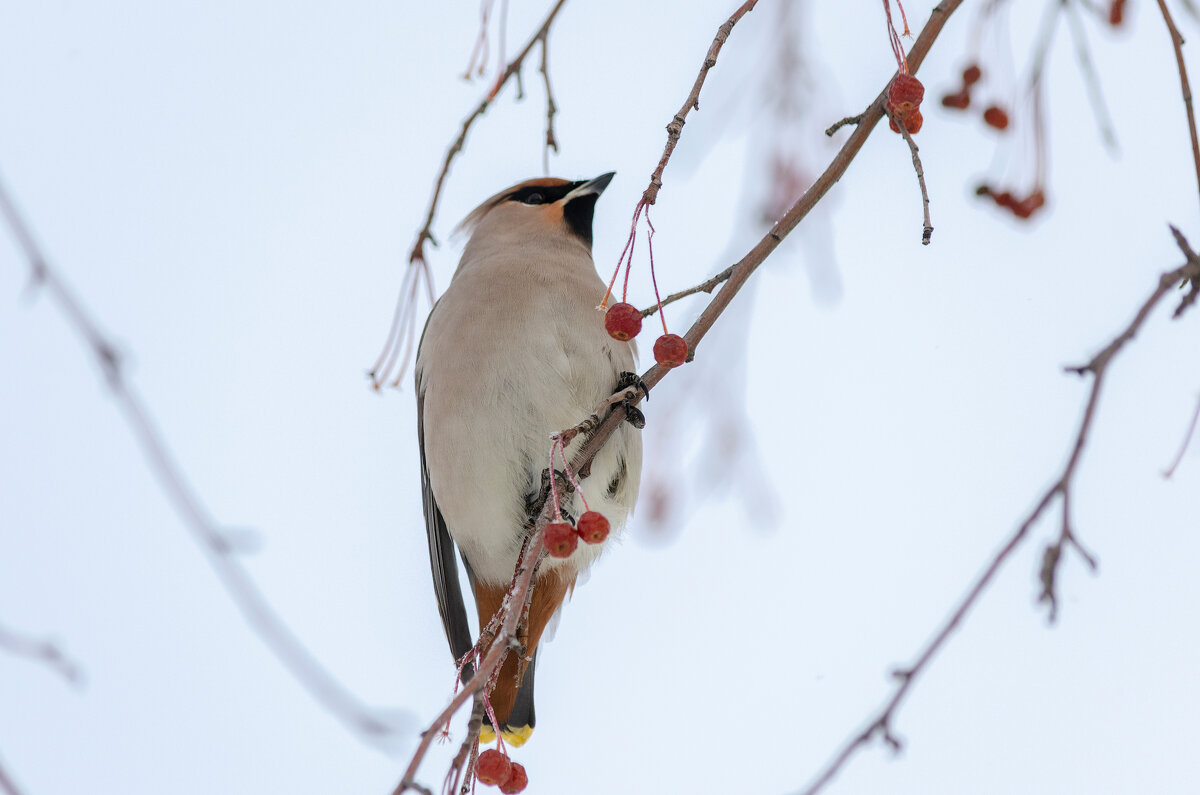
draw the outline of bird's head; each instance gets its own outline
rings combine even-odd
[[[458,231],[471,234],[472,239],[483,236],[528,240],[558,236],[581,242],[590,252],[593,236],[592,231],[593,213],[596,202],[616,172],[610,172],[590,180],[570,181],[557,178],[535,178],[517,184],[491,197],[472,212],[458,227]]]

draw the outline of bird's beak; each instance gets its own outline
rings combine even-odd
[[[592,195],[599,196],[604,191],[611,181],[616,172],[608,172],[593,179],[579,183],[564,197],[567,202],[584,195]]]

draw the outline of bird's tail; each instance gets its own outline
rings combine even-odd
[[[505,742],[515,747],[520,747],[530,738],[536,723],[534,700],[534,681],[537,654],[535,650],[517,686],[515,678],[516,670],[516,654],[510,654],[502,668],[499,680],[490,698],[497,719],[501,724],[500,733]],[[493,741],[497,735],[486,713],[480,739],[485,744]],[[511,703],[506,718],[501,717],[501,709],[505,703]],[[508,660],[514,660],[510,678]]]
[[[523,647],[522,652],[512,651],[506,657],[489,700],[504,741],[516,747],[523,745],[532,734],[535,724],[534,691],[534,677],[538,644],[547,624],[562,603],[575,578],[571,576],[569,580],[554,570],[539,573],[534,583],[528,616],[523,626],[518,629],[518,639]],[[486,626],[502,603],[507,586],[477,583],[475,593],[481,626]],[[480,740],[486,744],[495,738],[495,728],[485,714],[485,724]]]

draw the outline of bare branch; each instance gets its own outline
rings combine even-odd
[[[1193,100],[1182,50],[1184,40],[1175,23],[1164,0],[1156,0],[1170,35],[1175,53],[1191,141],[1193,158],[1196,173],[1198,190],[1200,190],[1200,137],[1198,137],[1193,104]]]
[[[862,120],[864,114],[852,115],[839,120],[826,129],[825,133],[828,137],[832,137],[835,133],[843,127],[849,125],[858,125]]]
[[[1089,98],[1103,142],[1113,154],[1118,150],[1118,144],[1114,126],[1104,97],[1099,78],[1092,60],[1084,26],[1074,3],[1064,2],[1063,6],[1068,22],[1068,27],[1075,45],[1076,55]]]
[[[547,112],[545,141],[543,151],[543,171],[547,176],[549,173],[549,154],[552,149],[557,154],[559,150],[554,128],[554,118],[557,112],[557,108],[551,84],[548,66],[548,29],[540,35],[541,49],[541,56],[539,72],[542,76],[546,94]]]
[[[1094,569],[1096,562],[1075,540],[1070,524],[1070,503],[1072,482],[1094,420],[1097,405],[1108,369],[1115,356],[1136,335],[1151,312],[1170,291],[1185,280],[1200,277],[1200,258],[1192,256],[1186,264],[1161,276],[1157,287],[1143,303],[1129,325],[1085,365],[1067,369],[1081,375],[1090,373],[1093,377],[1092,385],[1068,461],[1056,480],[1044,493],[1035,507],[990,561],[938,631],[920,652],[915,663],[897,674],[899,683],[888,700],[859,733],[850,738],[842,748],[821,770],[803,795],[814,795],[825,787],[855,753],[865,747],[878,734],[891,746],[896,747],[890,728],[894,715],[913,683],[945,644],[1002,566],[1027,537],[1032,527],[1058,496],[1063,500],[1063,519],[1058,542],[1047,547],[1043,560],[1041,579],[1043,586],[1042,600],[1049,603],[1052,621],[1056,612],[1055,578],[1062,559],[1063,545],[1072,545]]]
[[[48,640],[39,640],[15,632],[0,625],[0,649],[10,654],[28,659],[46,666],[74,685],[80,685],[83,680],[82,671],[76,662],[66,655],[56,643]]]
[[[1191,439],[1200,420],[1200,398],[1197,403],[1187,430],[1180,448],[1177,454],[1170,465],[1163,473],[1164,479],[1170,479],[1181,462],[1185,453],[1189,446]]]
[[[352,730],[365,737],[381,738],[395,733],[399,728],[367,708],[323,667],[275,612],[237,557],[237,544],[230,541],[195,492],[152,419],[148,408],[127,380],[114,346],[100,331],[98,325],[52,267],[35,241],[29,226],[20,215],[6,188],[0,183],[0,210],[26,257],[33,283],[45,289],[68,323],[90,349],[155,478],[199,546],[238,609],[263,642],[311,696]]]
[[[921,241],[923,245],[930,245],[933,229],[931,222],[929,206],[930,202],[921,161],[918,154],[919,149],[904,123],[897,118],[885,106],[885,112],[896,127],[909,147],[923,202],[923,228]]]
[[[23,791],[17,785],[0,760],[0,792],[4,795],[22,795]]]
[[[537,43],[542,43],[542,71],[547,91],[547,146],[557,147],[552,124],[556,108],[550,87],[547,63],[547,44],[549,29],[566,0],[557,0],[538,29],[511,62],[497,73],[497,79],[489,91],[462,123],[458,136],[446,151],[424,219],[409,254],[408,264],[385,343],[368,375],[373,389],[378,390],[389,381],[396,387],[404,374],[415,343],[417,314],[416,305],[421,280],[425,281],[430,305],[434,302],[432,281],[425,255],[425,244],[439,245],[431,232],[443,189],[453,160],[464,148],[467,135],[475,121],[486,111],[505,84],[515,76],[518,88],[518,99],[522,98],[521,70],[525,60]],[[507,3],[503,0],[501,8],[501,52],[503,56]],[[486,46],[486,18],[490,3],[485,4],[482,37]],[[548,169],[548,154],[544,154],[544,164]]]
[[[430,242],[437,245],[431,231],[445,181],[454,158],[464,147],[467,135],[475,121],[486,111],[501,89],[510,79],[519,74],[525,59],[539,41],[543,41],[553,21],[567,0],[556,0],[540,27],[503,71],[498,73],[496,82],[472,112],[463,121],[459,134],[445,154],[442,166],[435,183],[434,191],[428,206],[424,224],[419,230],[409,255],[409,262],[425,261],[425,243]]]
[[[640,203],[644,205],[653,205],[662,186],[661,178],[681,135],[687,117],[692,109],[699,110],[699,95],[710,69],[715,66],[721,49],[737,22],[757,5],[758,0],[746,0],[719,29],[707,53],[698,75],[689,94],[681,108],[667,126],[667,140],[663,153],[657,166],[651,176],[650,183],[644,192]]]
[[[496,616],[503,616],[495,639],[478,665],[475,673],[422,734],[422,739],[413,755],[401,781],[393,791],[393,795],[400,795],[408,790],[427,791],[416,782],[416,774],[433,740],[450,721],[458,710],[492,681],[510,650],[510,644],[516,637],[516,632],[537,567],[545,550],[543,540],[545,527],[553,518],[553,504],[548,499],[543,505],[521,555],[512,583]]]
[[[715,287],[728,279],[732,274],[735,266],[730,266],[709,279],[692,287],[669,295],[659,303],[646,309],[641,313],[644,318],[651,316],[657,312],[660,307],[664,307],[681,299],[701,292],[710,293]]]
[[[859,118],[856,128],[825,170],[758,243],[734,266],[727,280],[684,336],[690,352],[694,353],[705,336],[751,275],[806,216],[844,174],[883,115],[887,88],[886,86]],[[908,54],[910,72],[916,72],[947,21],[964,0],[944,0],[932,9],[930,17]],[[571,460],[574,470],[584,472],[594,456],[625,418],[620,412],[610,413]],[[642,375],[643,384],[649,389],[663,379],[669,370],[655,364]],[[743,15],[753,5],[748,3],[738,10]],[[712,66],[707,59],[700,76]],[[693,88],[693,94],[698,94],[698,86]],[[739,17],[735,14],[728,26]],[[719,37],[714,46],[725,39]]]

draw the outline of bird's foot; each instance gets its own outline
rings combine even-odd
[[[645,416],[633,403],[640,399],[649,399],[649,388],[638,373],[631,372],[622,372],[619,377],[617,394],[624,394],[621,400],[626,416],[626,420],[637,429],[643,429],[646,423]]]

